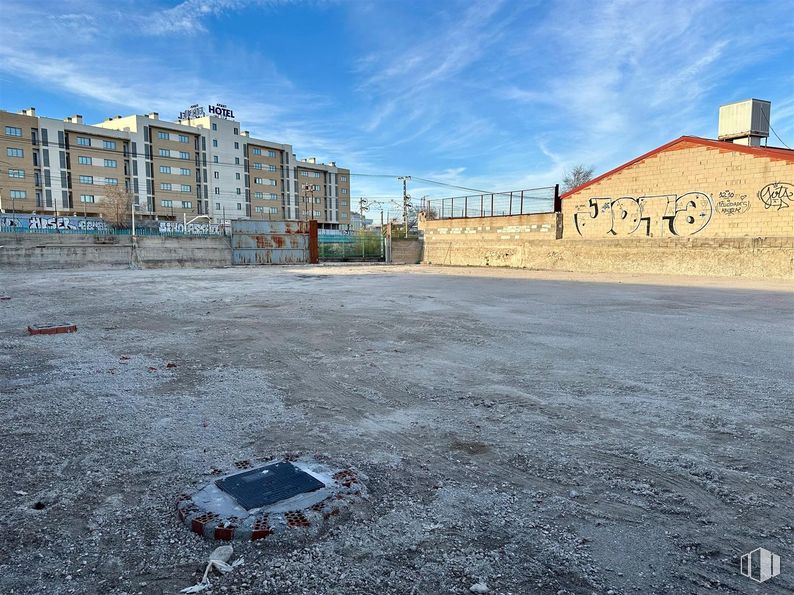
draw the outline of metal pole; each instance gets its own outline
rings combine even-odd
[[[480,217],[483,217],[483,210],[484,206],[483,202],[484,200],[484,196],[482,195],[481,194]]]
[[[132,237],[134,240],[136,232],[135,227],[135,206],[134,197],[131,203],[132,227]]]
[[[513,193],[511,190],[509,198],[509,215],[512,215],[513,194]]]
[[[467,218],[468,216],[468,196],[464,197],[464,218]]]
[[[491,194],[491,209],[490,216],[494,216],[494,196],[495,195]]]
[[[521,213],[523,216],[524,197],[524,192],[522,189],[521,194],[520,211],[520,215]]]

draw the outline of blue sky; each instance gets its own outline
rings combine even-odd
[[[560,181],[565,169],[581,161],[601,172],[683,134],[715,137],[719,104],[751,97],[772,100],[772,126],[787,144],[794,145],[794,0],[756,1],[498,1],[366,1],[188,0],[183,2],[79,0],[43,1],[3,0],[0,28],[0,108],[14,110],[33,105],[41,114],[57,118],[80,112],[90,124],[111,115],[156,111],[169,120],[190,104],[226,103],[254,136],[293,144],[299,157],[313,156],[348,166],[356,173],[407,174],[485,190],[505,190],[551,185]],[[353,176],[352,196],[398,196],[401,188],[395,179]],[[449,188],[412,182],[411,195],[439,197],[461,194]]]

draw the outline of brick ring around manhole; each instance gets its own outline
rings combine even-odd
[[[180,495],[176,502],[177,515],[192,531],[208,539],[225,540],[256,540],[290,529],[308,528],[319,525],[326,519],[366,496],[366,489],[360,479],[360,474],[351,469],[335,469],[310,461],[281,461],[255,466],[249,461],[237,461],[230,472],[216,474],[217,478],[194,493]]]

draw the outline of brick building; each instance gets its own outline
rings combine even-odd
[[[562,195],[563,235],[564,239],[671,238],[696,236],[700,238],[794,237],[794,150],[748,145],[727,141],[683,136],[614,169]]]

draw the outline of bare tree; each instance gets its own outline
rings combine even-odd
[[[563,192],[566,192],[590,181],[593,177],[594,167],[588,167],[583,164],[578,164],[566,171],[563,179],[562,188]]]
[[[134,198],[131,192],[120,186],[108,186],[102,199],[99,206],[99,211],[104,219],[114,227],[127,227],[131,219],[131,211]]]

